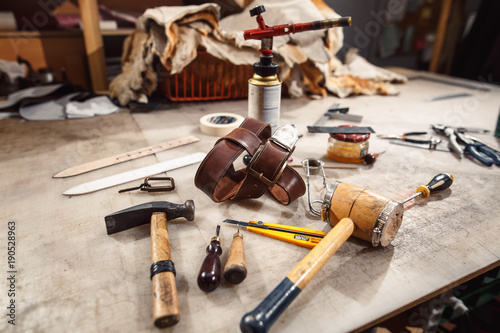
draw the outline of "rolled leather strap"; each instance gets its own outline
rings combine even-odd
[[[214,201],[218,202],[248,198],[259,198],[267,189],[279,203],[287,205],[304,194],[306,189],[303,179],[293,168],[289,167],[286,162],[294,150],[271,138],[271,128],[268,124],[252,118],[246,118],[240,126],[224,137],[218,140],[202,162],[195,176],[195,185]],[[235,170],[233,164],[244,151],[253,157],[246,169]]]

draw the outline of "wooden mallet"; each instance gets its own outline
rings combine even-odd
[[[270,327],[295,298],[308,284],[329,259],[351,235],[370,242],[375,246],[380,245],[384,247],[390,244],[394,238],[402,222],[404,210],[403,204],[392,200],[375,192],[359,187],[339,182],[335,182],[328,186],[322,205],[321,215],[323,220],[329,221],[333,228],[299,263],[273,291],[252,311],[244,315],[240,323],[240,329],[244,332],[267,332]],[[420,186],[417,190],[417,194],[426,197],[431,193],[449,188],[453,181],[453,177],[449,174],[439,174],[426,185]]]
[[[176,218],[183,217],[190,221],[194,220],[194,213],[195,209],[193,200],[188,200],[183,204],[174,204],[169,202],[163,201],[152,202],[139,205],[116,212],[105,217],[106,228],[109,235],[151,222],[151,260],[152,264],[150,269],[151,273],[153,300],[153,318],[155,326],[162,328],[176,324],[180,319],[180,311],[175,280],[175,269],[171,257],[170,246],[167,227],[167,222]]]

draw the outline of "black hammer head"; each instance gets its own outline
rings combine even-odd
[[[179,217],[183,217],[190,221],[194,219],[195,206],[193,200],[188,200],[183,204],[176,204],[164,201],[159,201],[142,204],[119,211],[106,216],[105,221],[108,236],[109,235],[151,222],[151,215],[155,212],[162,212],[166,213],[167,221],[175,219]]]

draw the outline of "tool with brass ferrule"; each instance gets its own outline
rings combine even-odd
[[[308,248],[313,248],[326,235],[324,232],[316,230],[298,227],[277,224],[267,223],[260,221],[253,221],[245,222],[227,219],[222,222],[244,227],[248,231],[263,235]]]
[[[422,185],[417,188],[417,193],[409,197],[400,203],[403,204],[418,196],[422,196],[422,198],[427,198],[432,194],[436,192],[444,190],[450,187],[454,179],[452,175],[448,173],[441,173],[432,178],[426,185]]]
[[[216,235],[212,238],[210,243],[206,249],[207,254],[201,266],[197,280],[198,285],[200,289],[206,292],[210,292],[215,290],[220,284],[221,266],[220,256],[222,253],[222,251],[219,234],[220,232],[220,225],[217,225],[216,231]]]

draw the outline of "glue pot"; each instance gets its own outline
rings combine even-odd
[[[331,133],[328,141],[327,156],[335,161],[347,163],[365,163],[365,156],[368,154],[370,134],[335,134]],[[353,125],[344,125],[340,127],[350,127]]]

